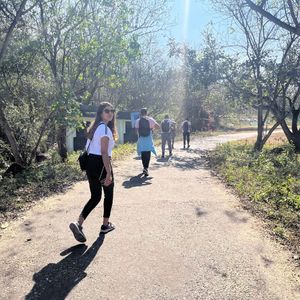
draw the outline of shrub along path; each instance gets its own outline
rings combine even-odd
[[[68,188],[78,181],[85,180],[85,174],[79,169],[78,159],[79,153],[73,152],[75,153],[70,154],[66,163],[62,163],[57,151],[51,151],[49,154],[50,159],[40,164],[35,164],[25,170],[24,172],[20,173],[15,177],[10,177],[0,178],[0,228],[5,228],[8,224],[9,220],[18,218],[23,212],[29,209],[35,202],[60,192],[66,192]],[[132,144],[124,144],[114,149],[114,161],[121,160],[131,155],[134,151],[136,147]]]
[[[286,143],[280,142],[280,135],[276,135],[273,141],[266,145],[263,151],[259,153],[253,151],[254,141],[239,141],[218,146],[210,155],[211,165],[240,196],[241,196],[248,208],[260,214],[269,221],[268,223],[274,234],[295,248],[295,251],[300,252],[300,178],[300,155],[296,154],[292,146]]]
[[[102,210],[102,206],[97,207],[87,220],[84,229],[88,239],[86,245],[78,245],[69,231],[68,225],[77,215],[89,196],[87,181],[76,183],[73,188],[64,194],[59,194],[39,203],[26,213],[22,219],[15,222],[4,231],[0,242],[1,268],[0,287],[2,299],[96,299],[262,299],[300,299],[299,272],[292,262],[292,253],[284,249],[266,233],[260,221],[241,208],[239,200],[227,190],[217,178],[212,176],[204,158],[204,149],[213,149],[217,143],[250,137],[252,133],[242,133],[204,138],[193,138],[191,151],[178,150],[181,145],[177,143],[174,157],[169,161],[153,160],[150,176],[146,181],[136,176],[141,169],[140,161],[133,159],[120,162],[115,170],[116,180],[116,196],[111,219],[118,228],[104,238],[99,235]]]

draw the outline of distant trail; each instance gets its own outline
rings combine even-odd
[[[127,299],[172,299],[235,300],[300,299],[299,270],[296,270],[291,262],[291,254],[274,241],[265,233],[260,221],[241,208],[239,200],[229,192],[218,179],[212,176],[202,156],[202,150],[212,149],[219,143],[254,136],[252,132],[201,138],[194,138],[191,143],[192,149],[188,151],[179,150],[180,144],[176,143],[175,156],[169,161],[153,160],[148,180],[142,180],[136,177],[141,169],[141,162],[132,158],[120,163],[115,169],[116,185],[116,196],[112,214],[112,220],[118,228],[104,238],[98,238],[102,213],[102,204],[89,217],[84,228],[88,241],[86,245],[77,246],[68,228],[69,222],[74,220],[89,196],[89,192],[87,182],[76,183],[73,188],[66,193],[51,197],[33,207],[22,219],[14,223],[4,232],[0,242],[1,264],[0,295],[1,299],[34,299]]]

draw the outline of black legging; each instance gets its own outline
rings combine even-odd
[[[110,216],[113,201],[114,179],[111,185],[107,187],[102,185],[100,181],[106,178],[106,170],[102,160],[102,156],[90,154],[88,157],[87,171],[86,171],[89,183],[90,190],[91,194],[91,197],[84,207],[81,214],[85,220],[90,213],[97,205],[100,202],[102,193],[102,186],[104,191],[104,211],[103,218],[109,218]]]
[[[144,151],[146,152],[141,152],[141,155],[143,167],[144,169],[148,169],[149,167],[150,160],[151,156],[151,151]]]
[[[188,132],[183,132],[183,136],[184,148],[186,144],[186,141],[188,146],[190,145],[190,133]]]

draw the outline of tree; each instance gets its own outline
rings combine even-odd
[[[74,101],[88,103],[95,100],[100,89],[107,87],[118,87],[122,82],[123,78],[119,76],[119,70],[128,63],[129,59],[139,54],[138,39],[140,35],[148,34],[160,28],[160,10],[164,1],[157,0],[146,3],[139,1],[131,1],[127,3],[117,0],[110,2],[89,1],[85,2],[80,0],[67,5],[64,0],[57,0],[40,6],[40,13],[39,26],[42,30],[42,39],[43,43],[41,47],[43,54],[51,69],[54,81],[57,87],[58,126],[58,144],[61,157],[65,159],[67,154],[65,142],[69,105],[72,109]],[[158,16],[154,17],[153,12],[157,12]]]
[[[0,1],[0,20],[3,21],[0,26],[3,40],[1,44],[0,87],[0,114],[1,138],[3,133],[5,142],[10,144],[14,159],[21,164],[31,164],[37,151],[46,141],[47,135],[51,135],[52,142],[57,141],[60,155],[64,161],[67,155],[65,142],[67,126],[82,126],[79,108],[80,103],[97,103],[109,94],[109,91],[119,89],[126,81],[124,70],[138,57],[142,55],[141,44],[145,42],[145,37],[164,29],[164,17],[167,12],[166,0],[130,1],[125,2],[120,0],[109,1],[87,0],[65,1],[61,0],[47,1],[38,0],[34,1]]]
[[[5,56],[14,32],[16,28],[22,17],[30,13],[34,9],[37,4],[37,1],[32,1],[24,0],[17,3],[12,4],[5,1],[0,1],[0,19],[2,24],[0,28],[1,32],[0,36],[4,39],[1,41],[0,52],[0,68],[2,68],[3,62]],[[23,163],[22,159],[16,138],[10,125],[6,118],[4,111],[4,107],[5,105],[3,97],[0,94],[0,124],[6,137],[10,144],[14,157],[15,161],[20,164]]]
[[[206,130],[220,125],[219,121],[221,116],[230,111],[230,103],[217,90],[225,91],[226,87],[224,86],[223,77],[224,54],[215,37],[210,28],[203,33],[203,42],[204,46],[199,50],[191,49],[185,45],[181,46],[173,42],[170,43],[170,55],[179,57],[183,59],[182,74],[182,79],[184,87],[184,91],[182,107],[183,114],[191,119],[194,129],[199,130]]]
[[[0,70],[0,94],[2,99],[3,107],[2,108],[6,119],[16,139],[17,144],[22,162],[22,164],[27,165],[31,164],[36,155],[37,150],[44,135],[47,131],[49,122],[52,115],[51,106],[52,101],[51,92],[54,89],[41,74],[46,71],[41,58],[38,54],[38,44],[28,38],[28,32],[24,29],[20,32],[16,32],[13,41],[13,48],[11,45]]]
[[[148,107],[153,115],[158,115],[167,111],[173,115],[177,115],[178,113],[177,96],[175,91],[177,86],[178,81],[176,80],[177,72],[168,65],[167,59],[163,57],[161,51],[155,51],[151,53],[145,54],[133,61],[124,69],[124,73],[123,75],[126,80],[120,87],[108,91],[110,95],[114,100],[115,104],[119,109],[140,110],[141,107]]]
[[[271,6],[269,10],[265,9],[266,4],[272,2],[267,0],[259,1],[254,2],[250,0],[244,0],[244,3],[248,5],[251,9],[260,14],[275,24],[295,35],[300,35],[300,30],[299,9],[300,11],[299,1],[295,0],[280,1]],[[279,4],[281,1],[281,5]]]
[[[300,132],[298,127],[298,123],[300,108],[300,82],[299,78],[300,62],[300,55],[299,46],[300,41],[298,36],[292,35],[284,44],[282,57],[280,63],[274,59],[270,61],[266,69],[267,73],[266,88],[268,92],[266,96],[270,108],[277,121],[281,126],[289,142],[294,145],[296,150],[300,152]],[[291,129],[288,127],[287,116],[292,116],[292,122]]]
[[[240,99],[247,102],[257,109],[258,113],[258,135],[255,147],[256,150],[260,150],[275,129],[280,125],[289,141],[294,145],[298,152],[300,149],[300,141],[298,124],[299,110],[300,112],[299,99],[300,94],[299,83],[299,69],[300,65],[299,52],[299,35],[290,33],[283,30],[258,13],[251,14],[247,6],[241,5],[237,7],[235,3],[229,0],[222,1],[222,7],[235,20],[244,34],[247,42],[246,46],[240,45],[234,46],[245,50],[248,59],[242,62],[240,58],[228,60],[228,67],[223,69],[230,71],[224,74],[229,83],[230,88],[233,94]],[[274,124],[269,131],[264,134],[265,123],[273,116]],[[259,6],[263,9],[268,10],[273,9],[268,1],[262,1]],[[287,119],[292,115],[292,125],[290,130]],[[241,0],[240,4],[244,4]],[[288,6],[285,11],[288,11]]]
[[[244,51],[247,58],[246,63],[240,65],[246,68],[245,72],[249,74],[241,78],[244,80],[240,81],[245,85],[238,88],[243,94],[247,94],[246,100],[248,100],[250,105],[257,110],[257,137],[254,149],[260,151],[271,134],[279,124],[276,122],[271,128],[269,132],[265,132],[267,121],[270,113],[270,109],[269,105],[265,105],[264,88],[264,83],[265,66],[272,51],[275,45],[276,35],[276,26],[263,18],[260,14],[251,14],[249,8],[243,4],[242,0],[237,5],[236,1],[226,0],[222,0],[218,1],[214,1],[220,8],[233,19],[235,23],[244,35],[245,43],[236,45],[239,48]],[[226,77],[234,85],[238,87],[238,84],[234,83],[227,74]]]

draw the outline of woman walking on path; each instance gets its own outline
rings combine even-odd
[[[159,129],[160,127],[158,123],[152,118],[147,116],[147,108],[142,108],[140,114],[140,118],[136,120],[135,127],[137,130],[138,136],[139,136],[137,144],[137,150],[139,157],[140,155],[142,159],[143,169],[143,174],[146,176],[150,175],[149,174],[148,169],[150,164],[151,152],[157,155],[154,145],[153,141],[152,132],[153,129]]]
[[[102,194],[102,187],[104,192],[104,206],[103,223],[101,227],[101,233],[105,234],[115,229],[115,226],[111,223],[109,221],[113,200],[114,183],[113,172],[111,162],[112,150],[114,146],[114,141],[116,137],[115,122],[115,111],[110,103],[106,102],[102,102],[99,106],[95,120],[88,130],[88,138],[86,146],[88,154],[88,160],[86,172],[88,178],[91,195],[91,197],[84,207],[77,221],[70,224],[70,228],[73,233],[76,240],[80,242],[85,242],[86,238],[83,232],[82,224],[90,213],[97,205],[100,202]]]

